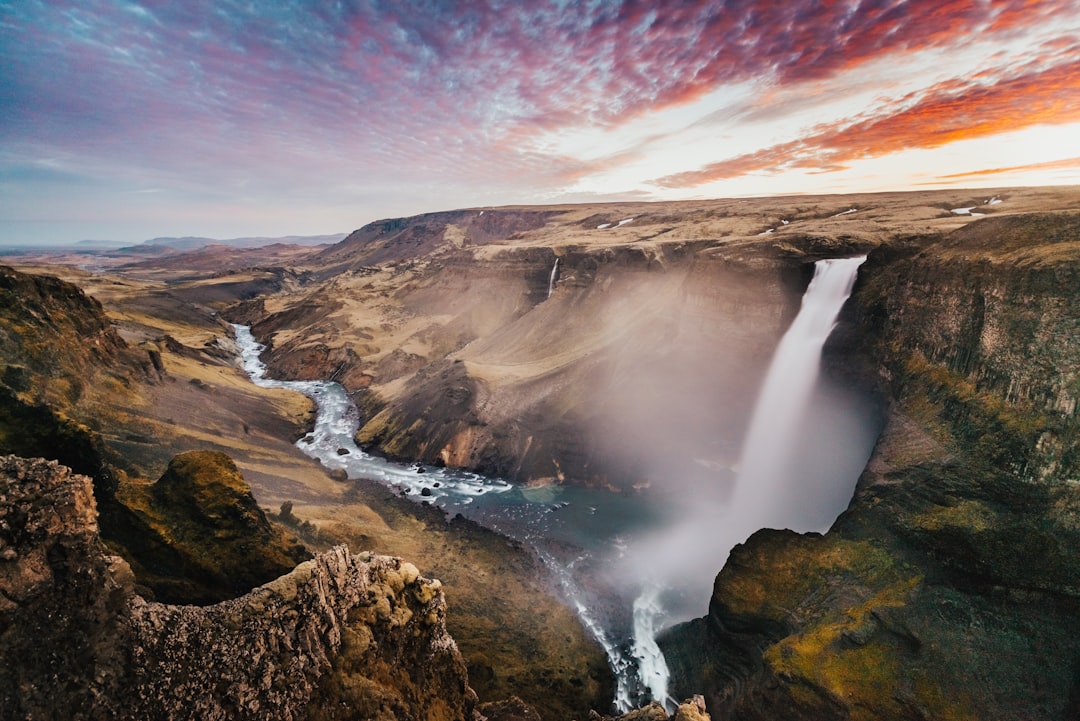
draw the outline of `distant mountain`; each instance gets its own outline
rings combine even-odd
[[[234,247],[251,248],[275,244],[282,244],[312,246],[338,243],[346,237],[346,232],[336,234],[307,236],[258,237],[245,237],[229,239],[217,239],[205,237],[159,237],[147,240],[135,246],[127,246],[124,250],[134,250],[138,249],[143,251],[153,248],[165,247],[183,251],[197,249],[209,245],[226,245]]]
[[[80,250],[109,249],[117,249],[125,246],[127,243],[120,241],[91,239],[77,241],[74,247]]]

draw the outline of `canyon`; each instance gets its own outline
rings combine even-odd
[[[362,576],[372,585],[407,562],[363,553],[376,546],[407,558],[446,587],[445,629],[458,641],[445,664],[455,692],[429,683],[445,718],[469,716],[476,703],[520,695],[546,718],[583,718],[591,707],[608,714],[613,681],[590,634],[561,603],[558,585],[528,547],[356,478],[336,479],[290,444],[311,424],[312,406],[285,391],[254,387],[239,369],[231,322],[250,326],[272,378],[338,381],[358,409],[356,442],[368,452],[430,470],[459,469],[499,479],[546,499],[570,488],[658,505],[668,516],[712,519],[671,563],[701,595],[681,600],[656,638],[670,671],[669,693],[677,700],[699,695],[714,719],[887,719],[1070,718],[1080,713],[1076,570],[1078,477],[1076,401],[1080,394],[1080,191],[1070,187],[471,209],[370,223],[335,245],[287,253],[288,266],[235,266],[229,259],[112,269],[109,275],[52,267],[75,285],[11,274],[12,302],[66,337],[64,361],[55,367],[25,319],[5,325],[5,453],[48,457],[57,435],[81,439],[61,462],[91,479],[108,554],[91,576],[112,595],[105,616],[166,601],[231,604],[245,589],[208,588],[206,568],[154,579],[142,539],[155,532],[171,553],[164,510],[179,505],[160,489],[173,457],[194,447],[229,453],[265,511],[253,521],[285,554],[243,584],[299,584],[279,574],[294,562]],[[842,425],[800,442],[791,493],[774,494],[817,533],[765,529],[728,539],[723,520],[733,509],[748,421],[775,347],[795,316],[818,259],[867,256],[824,351],[815,426]],[[835,457],[860,455],[846,492],[819,507],[818,477],[833,473]],[[602,591],[634,572],[614,557],[592,556],[581,574]],[[57,299],[92,306],[93,323],[58,329],[57,317],[82,317]],[[405,696],[416,681],[384,681]],[[676,715],[699,708],[660,699]],[[302,561],[301,543],[323,554]],[[387,635],[377,653],[404,642]],[[73,300],[78,285],[97,300]],[[448,644],[409,630],[420,643]],[[400,704],[389,717],[415,717]]]

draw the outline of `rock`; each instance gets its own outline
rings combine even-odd
[[[539,713],[519,698],[513,697],[504,701],[483,703],[478,708],[479,713],[489,721],[542,721]]]
[[[210,451],[192,451],[174,456],[162,477],[152,485],[126,488],[122,499],[140,521],[140,542],[124,544],[139,582],[151,589],[156,599],[175,603],[211,603],[234,597],[287,572],[310,555],[296,538],[270,523],[252,495],[251,489],[231,459],[223,453]]]
[[[704,698],[700,695],[695,695],[679,705],[674,715],[669,716],[663,705],[655,701],[637,709],[632,710],[619,716],[604,716],[594,711],[590,714],[591,721],[667,721],[671,719],[675,721],[711,721],[711,717],[707,711]]]
[[[336,469],[332,469],[328,471],[328,474],[331,479],[340,482],[346,482],[349,478],[347,471],[344,469],[338,468]]]
[[[673,717],[674,721],[710,721],[711,718],[706,709],[704,697],[700,695],[694,695],[693,697],[679,705]]]
[[[423,578],[412,565],[387,556],[355,556],[341,546],[297,566],[293,571],[240,597],[211,606],[174,606],[145,600],[134,593],[132,574],[124,561],[106,553],[98,537],[91,481],[51,462],[5,457],[0,458],[0,540],[19,552],[16,561],[0,564],[5,603],[0,606],[0,705],[6,718],[69,719],[137,718],[330,719],[344,703],[359,718],[472,719],[477,700],[468,685],[463,661],[445,627],[445,601],[438,582]]]

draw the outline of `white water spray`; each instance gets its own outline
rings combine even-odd
[[[842,307],[852,291],[859,266],[866,260],[865,256],[817,261],[813,278],[804,295],[800,311],[777,348],[756,403],[748,434],[743,446],[741,467],[730,509],[719,529],[714,510],[684,526],[678,545],[684,547],[720,532],[727,544],[722,548],[711,548],[718,554],[724,554],[762,527],[789,528],[800,531],[826,530],[806,527],[803,504],[790,498],[800,496],[792,466],[799,437],[818,378],[822,350]],[[633,651],[638,664],[638,677],[653,699],[673,708],[668,696],[669,670],[654,637],[669,619],[660,599],[664,586],[654,583],[646,586],[634,603]],[[617,704],[622,712],[632,707],[630,699],[618,698]],[[681,580],[670,577],[668,584],[678,588]]]
[[[556,281],[558,277],[558,270],[560,258],[556,257],[555,261],[550,274],[547,297],[550,298],[553,292]]]
[[[644,590],[633,603],[633,623],[634,627],[633,654],[638,663],[638,667],[640,682],[649,692],[653,699],[662,703],[670,711],[675,706],[668,694],[668,685],[670,674],[665,658],[656,641],[656,636],[661,629],[656,625],[666,615],[659,598],[663,588],[658,585],[651,585]]]

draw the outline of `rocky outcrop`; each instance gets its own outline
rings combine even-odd
[[[95,505],[90,480],[49,461],[0,458],[0,717],[48,719],[171,718],[238,719],[302,719],[369,718],[442,720],[471,718],[476,701],[455,644],[445,630],[445,603],[439,582],[422,578],[415,567],[396,558],[352,554],[342,546],[297,566],[295,570],[236,599],[208,607],[173,606],[147,601],[133,593],[133,575],[124,560],[107,554],[97,536]]]
[[[127,528],[115,544],[132,565],[142,592],[158,600],[173,603],[207,604],[231,598],[290,571],[298,563],[311,557],[298,540],[270,523],[256,501],[249,486],[230,457],[217,451],[190,451],[174,456],[162,477],[151,485],[126,483],[118,491],[120,501],[129,512]]]
[[[480,246],[520,237],[521,233],[543,227],[548,219],[558,213],[553,211],[524,208],[502,208],[481,211],[475,210],[443,211],[416,216],[375,221],[352,233],[341,242],[323,251],[312,259],[313,263],[321,268],[324,275],[334,274],[346,269],[354,270],[367,267],[416,259],[448,247]]]
[[[674,630],[662,641],[679,688],[705,691],[714,717],[738,719],[1060,719],[1080,716],[1080,621],[1080,589],[1076,582],[1080,543],[1076,395],[1080,382],[1079,215],[991,217],[945,236],[918,237],[871,254],[853,298],[864,345],[875,358],[891,396],[887,425],[849,508],[825,536],[763,530],[735,549],[717,578],[708,616]]]

